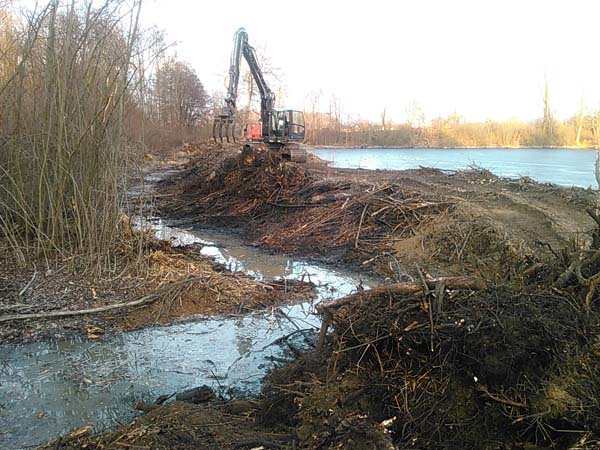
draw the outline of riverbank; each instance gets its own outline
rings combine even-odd
[[[281,281],[257,280],[241,272],[233,271],[201,254],[202,244],[173,246],[171,242],[153,238],[153,231],[142,233],[131,229],[131,246],[143,246],[137,257],[144,259],[143,271],[138,263],[117,267],[112,277],[96,277],[83,273],[73,273],[63,268],[42,269],[43,263],[27,270],[16,267],[4,259],[0,261],[0,289],[3,293],[0,303],[0,336],[3,342],[28,342],[71,335],[83,335],[93,340],[107,334],[154,325],[164,325],[196,316],[207,316],[221,314],[242,314],[286,303],[306,301],[314,296],[314,285],[294,280]]]
[[[473,168],[486,168],[498,176],[513,179],[527,177],[541,183],[559,184],[566,187],[575,186],[585,188],[597,188],[598,184],[594,174],[596,151],[587,149],[535,148],[456,148],[452,149],[438,148],[401,149],[394,148],[361,149],[351,148],[309,148],[310,152],[327,161],[335,168],[343,168],[379,170],[399,170],[418,169],[422,167],[439,168],[446,170],[464,171]]]
[[[596,291],[600,270],[600,251],[595,219],[585,210],[595,206],[595,191],[538,184],[528,179],[502,179],[484,170],[454,172],[426,169],[399,172],[334,169],[315,159],[302,166],[285,163],[262,151],[240,153],[197,145],[180,172],[162,183],[158,199],[161,212],[183,223],[232,226],[245,241],[272,251],[311,256],[389,278],[386,286],[327,302],[318,307],[324,319],[319,347],[270,374],[258,400],[229,402],[206,395],[194,404],[179,401],[144,406],[148,413],[110,433],[92,437],[66,436],[44,448],[87,449],[147,448],[166,449],[314,448],[523,449],[528,448],[597,449],[600,425],[600,365],[598,361],[600,322]]]
[[[406,275],[415,276],[415,262],[442,274],[461,274],[477,265],[472,256],[492,258],[502,250],[510,254],[552,256],[552,250],[564,247],[571,240],[584,242],[594,223],[585,210],[596,205],[596,193],[590,190],[537,183],[528,178],[511,179],[499,177],[486,170],[449,171],[427,168],[401,171],[380,171],[334,168],[312,155],[307,165],[281,164],[260,152],[237,156],[235,146],[220,151],[197,145],[179,173],[162,182],[157,205],[162,214],[183,225],[192,223],[233,228],[249,242],[271,251],[314,257],[396,279]]]

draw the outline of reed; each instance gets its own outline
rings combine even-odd
[[[0,95],[0,239],[4,248],[22,265],[40,257],[48,260],[60,258],[73,267],[103,271],[115,269],[122,237],[127,238],[121,218],[126,199],[127,175],[135,158],[124,125],[135,96],[136,83],[140,75],[133,62],[145,49],[141,49],[139,23],[140,2],[126,3],[121,0],[106,0],[102,3],[88,1],[65,3],[53,0],[45,6],[27,14],[14,15],[0,8]]]

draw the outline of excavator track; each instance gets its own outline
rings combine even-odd
[[[289,155],[289,160],[292,162],[301,163],[305,163],[307,160],[307,151],[303,148],[299,146],[291,146],[287,149],[286,149]]]

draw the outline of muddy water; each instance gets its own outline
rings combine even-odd
[[[78,337],[21,345],[0,345],[0,450],[28,448],[52,439],[64,433],[85,425],[93,425],[96,432],[101,431],[133,417],[132,403],[137,400],[153,401],[159,396],[206,384],[229,396],[250,395],[259,392],[261,380],[269,370],[289,356],[287,345],[273,344],[277,339],[300,330],[316,330],[320,324],[309,303],[282,307],[263,314],[249,315],[241,318],[229,317],[206,319],[118,334],[94,342]],[[278,277],[310,279],[318,285],[318,300],[348,294],[362,281],[368,288],[373,282],[343,271],[329,269],[304,261],[264,254],[258,249],[242,245],[240,241],[223,233],[186,231],[168,228],[159,221],[150,224],[159,236],[181,243],[201,242],[205,244],[202,252],[231,267],[264,279]],[[315,334],[308,331],[295,333],[289,340],[293,347],[302,348]]]

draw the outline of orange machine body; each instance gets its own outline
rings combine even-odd
[[[246,138],[251,141],[257,141],[261,140],[262,136],[262,125],[259,123],[256,123],[247,125]]]

